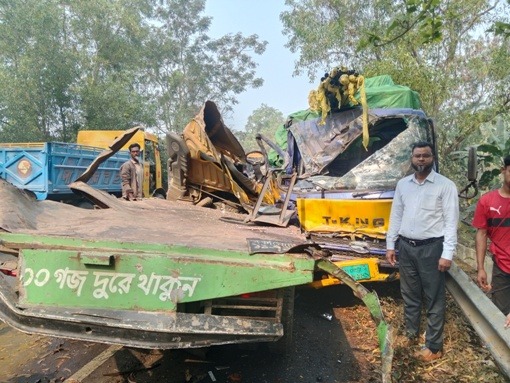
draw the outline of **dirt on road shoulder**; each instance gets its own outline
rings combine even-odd
[[[444,356],[436,362],[429,364],[422,364],[415,360],[412,355],[420,347],[409,348],[403,347],[399,336],[404,334],[403,313],[403,305],[399,291],[399,282],[381,285],[371,285],[370,289],[375,288],[380,296],[381,302],[387,321],[396,329],[395,352],[393,360],[392,378],[393,382],[446,383],[470,383],[474,382],[497,383],[509,382],[496,365],[488,349],[482,344],[480,339],[450,295],[447,293],[447,304],[446,321],[444,333]],[[361,304],[335,309],[335,315],[339,320],[344,328],[353,353],[358,361],[358,365],[362,369],[361,376],[366,377],[362,382],[380,382],[380,357],[377,341],[372,335],[375,330],[375,325],[364,305]],[[422,320],[422,331],[425,330],[424,314]],[[421,342],[421,346],[424,342],[423,336]]]

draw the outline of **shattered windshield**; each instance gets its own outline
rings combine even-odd
[[[361,145],[361,132],[349,143],[344,143],[345,149],[332,160],[328,159],[327,165],[323,167],[322,174],[316,174],[309,177],[306,181],[323,190],[393,190],[398,180],[411,172],[410,161],[410,153],[411,145],[418,141],[432,141],[433,134],[432,129],[424,115],[387,115],[378,119],[372,119],[370,129],[370,142],[367,150]],[[306,161],[313,169],[313,163],[318,160],[316,156]],[[305,147],[304,154],[309,153]],[[344,132],[348,131],[345,127]]]

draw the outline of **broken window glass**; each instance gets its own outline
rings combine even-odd
[[[408,115],[396,113],[392,115],[387,112],[382,116],[372,115],[370,126],[370,140],[367,150],[363,147],[362,142],[360,117],[345,124],[343,128],[339,128],[341,124],[332,124],[333,128],[328,131],[320,132],[316,127],[315,132],[309,127],[298,133],[299,125],[294,127],[293,134],[297,135],[296,142],[304,161],[306,172],[312,174],[306,181],[324,190],[393,190],[398,180],[411,172],[410,161],[411,145],[418,141],[425,141],[432,142],[433,132],[431,127],[423,112]],[[327,131],[328,126],[321,126]]]

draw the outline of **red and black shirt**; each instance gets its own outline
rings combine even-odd
[[[510,198],[506,198],[500,195],[499,190],[493,190],[483,195],[480,199],[477,205],[472,223],[473,227],[487,230],[487,235],[491,242],[489,249],[493,255],[498,266],[506,273],[510,273]]]

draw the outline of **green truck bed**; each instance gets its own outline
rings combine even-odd
[[[254,226],[248,226],[239,221],[224,222],[222,212],[164,200],[153,199],[136,202],[125,202],[112,198],[111,209],[87,210],[51,201],[35,201],[3,181],[0,185],[0,264],[4,273],[0,273],[0,318],[21,331],[147,348],[170,348],[199,347],[215,344],[276,340],[284,334],[285,297],[292,299],[289,289],[313,281],[314,260],[302,253],[278,254],[281,246],[287,247],[305,241],[298,229]],[[250,254],[248,242],[251,238],[251,248],[271,249],[272,253]]]

